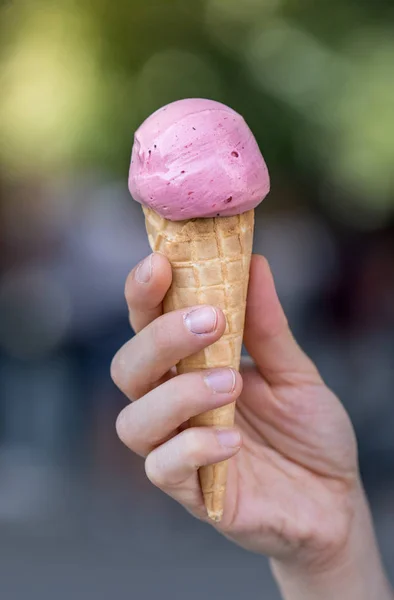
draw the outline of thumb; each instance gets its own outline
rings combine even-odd
[[[251,263],[245,327],[244,342],[246,347],[264,378],[273,385],[304,382],[321,383],[321,378],[314,364],[300,348],[292,335],[286,318],[276,292],[273,277],[267,260],[263,256],[253,255]]]

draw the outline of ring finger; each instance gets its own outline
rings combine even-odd
[[[232,402],[240,395],[242,387],[242,377],[232,369],[218,369],[206,372],[197,372],[181,375],[168,381],[147,394],[138,402],[128,405],[120,414],[117,421],[117,433],[125,445],[135,452],[146,457],[153,449],[170,438],[179,431],[180,426],[194,416],[206,411],[220,407]]]

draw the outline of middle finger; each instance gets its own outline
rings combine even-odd
[[[221,310],[208,306],[200,306],[192,308],[175,311],[159,317],[123,346],[114,357],[111,367],[111,374],[115,383],[130,400],[139,398],[152,388],[157,381],[172,367],[182,359],[199,352],[219,339],[225,330],[225,319]]]

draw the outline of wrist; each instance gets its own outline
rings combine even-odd
[[[370,600],[370,598],[379,598],[379,600],[393,600],[393,595],[384,572],[375,537],[369,509],[364,493],[360,486],[353,500],[354,512],[346,540],[330,546],[323,550],[325,544],[321,543],[322,551],[320,556],[309,556],[307,560],[298,558],[292,559],[272,559],[271,564],[272,570],[281,590],[285,600],[332,600],[332,598],[346,598],[346,600]]]

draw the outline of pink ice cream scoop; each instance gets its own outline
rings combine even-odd
[[[159,109],[144,121],[135,134],[129,177],[129,190],[135,200],[152,209],[165,218],[174,221],[187,219],[237,215],[256,207],[268,193],[270,188],[269,174],[263,157],[252,133],[242,116],[227,106],[211,100],[199,99],[185,99],[170,104]]]

